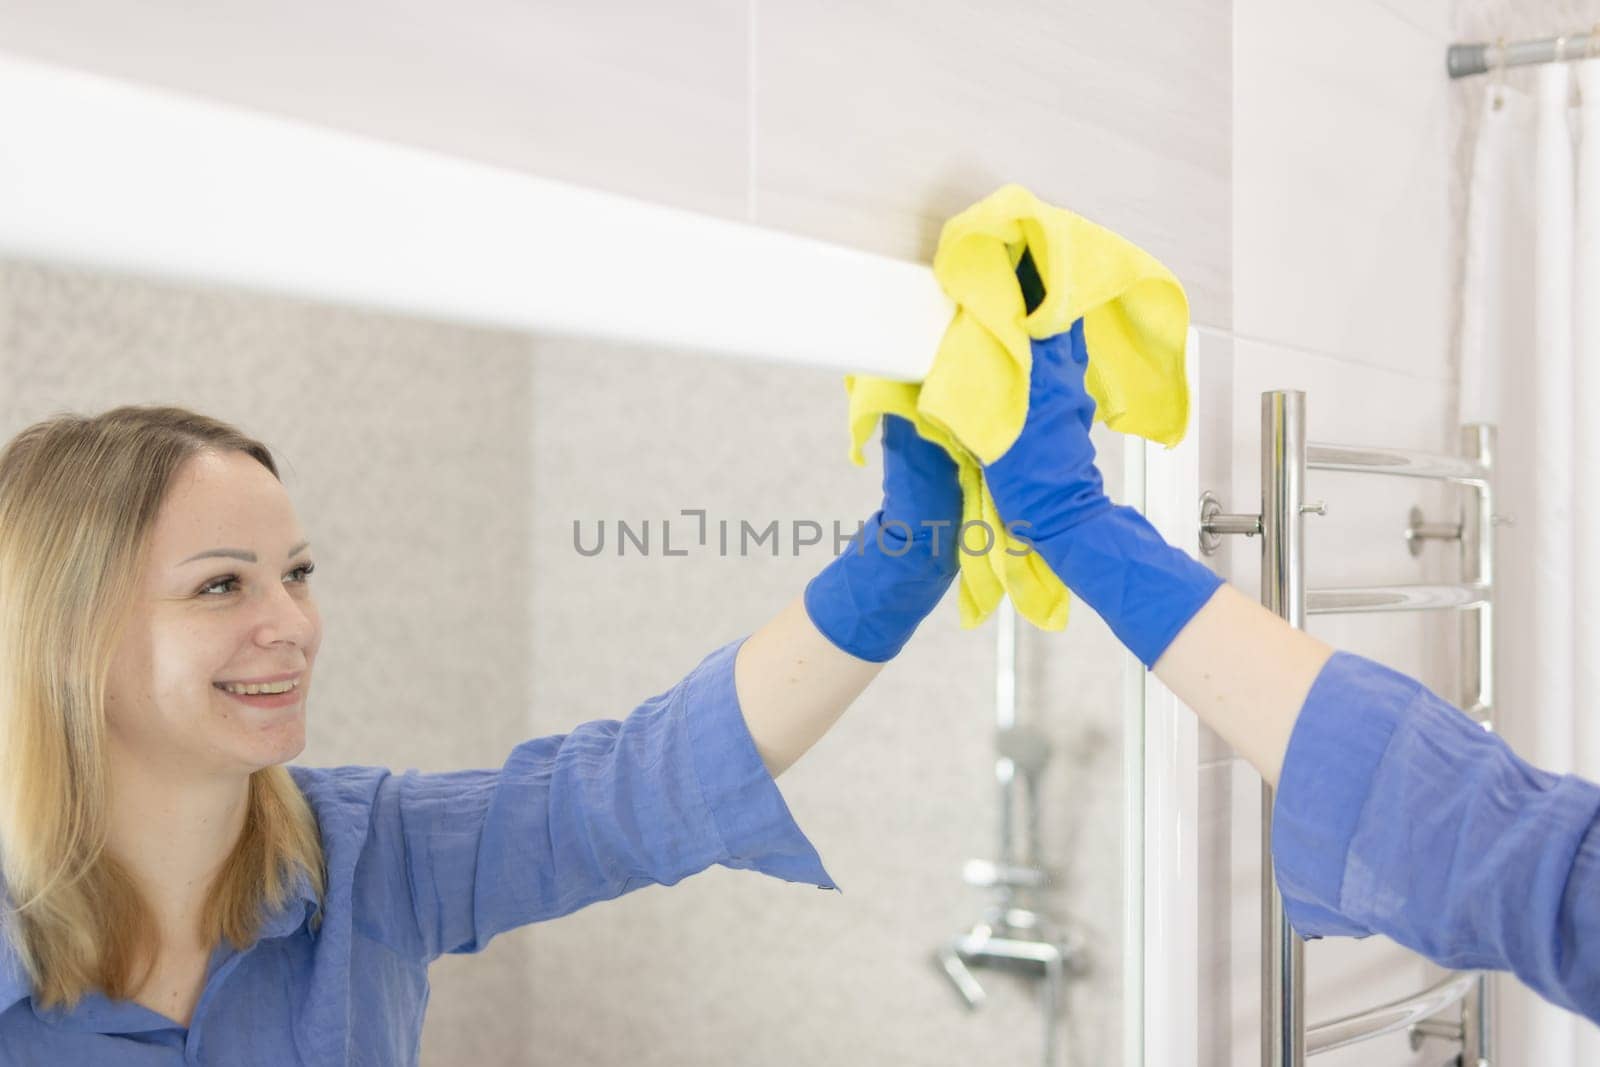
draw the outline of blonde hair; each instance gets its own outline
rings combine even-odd
[[[189,458],[205,453],[244,452],[280,477],[269,449],[226,423],[174,406],[122,406],[93,417],[62,413],[24,429],[0,453],[0,881],[11,902],[0,918],[32,983],[36,1007],[73,1006],[93,987],[114,999],[131,999],[151,976],[158,939],[155,918],[125,868],[107,850],[109,788],[104,706],[110,663],[133,609],[153,526],[172,477]],[[326,880],[322,844],[314,813],[286,767],[279,764],[252,773],[244,831],[211,886],[197,932],[206,945],[225,937],[240,950],[255,942],[266,907],[277,911],[289,900],[299,871],[308,874],[320,903],[312,925],[319,923]]]

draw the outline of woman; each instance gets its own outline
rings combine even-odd
[[[620,721],[604,720],[518,746],[501,770],[394,776],[379,768],[282,768],[303,743],[305,689],[320,638],[301,532],[265,448],[221,424],[180,410],[123,408],[92,420],[60,419],[26,430],[0,457],[0,676],[15,680],[0,711],[0,855],[16,911],[0,955],[0,1062],[177,1064],[201,1055],[225,1063],[415,1063],[430,961],[445,952],[476,952],[498,932],[720,864],[833,887],[772,782],[829,728],[938,601],[955,573],[960,497],[951,461],[895,417],[884,421],[885,499],[857,540],[768,625],[711,653],[688,676]],[[1293,630],[1159,538],[1136,512],[1109,504],[1093,461],[1081,328],[1035,344],[1030,410],[1019,439],[985,474],[1003,520],[1026,524],[1037,551],[1134,652],[1278,787],[1273,846],[1292,922],[1303,935],[1384,933],[1451,967],[1509,967],[1552,1000],[1597,1017],[1596,964],[1580,950],[1596,920],[1597,847],[1590,839],[1600,788],[1536,771],[1416,682]],[[282,674],[300,682],[283,707],[263,708],[217,690],[218,683]],[[213,574],[211,552],[223,548],[254,554]]]
[[[884,505],[792,604],[756,633],[715,650],[673,688],[644,702],[623,721],[602,720],[515,747],[501,770],[394,775],[379,767],[284,767],[304,747],[307,699],[321,636],[308,542],[266,447],[225,424],[176,407],[122,407],[93,418],[62,416],[27,428],[0,455],[0,872],[6,897],[0,946],[0,1064],[157,1065],[415,1064],[432,960],[446,952],[477,952],[497,933],[719,864],[834,888],[773,782],[834,723],[943,595],[958,568],[953,532],[962,510],[954,463],[897,417],[884,423]],[[246,683],[292,685],[281,695],[251,695]]]

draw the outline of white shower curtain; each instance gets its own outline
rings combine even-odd
[[[1462,422],[1488,421],[1499,425],[1498,511],[1514,521],[1497,529],[1496,725],[1516,751],[1540,767],[1600,781],[1600,60],[1540,66],[1534,95],[1487,86],[1471,181],[1463,301],[1460,411]],[[1506,1064],[1600,1064],[1600,1028],[1549,1005],[1508,977],[1497,978],[1496,1015],[1500,1061]]]

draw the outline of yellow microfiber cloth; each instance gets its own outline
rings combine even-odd
[[[1163,264],[1125,239],[1065,209],[1042,202],[1020,185],[1009,183],[944,223],[933,262],[934,276],[957,307],[922,383],[847,375],[852,463],[865,465],[862,449],[884,413],[911,420],[921,436],[944,447],[957,464],[963,496],[964,551],[960,553],[959,607],[963,628],[977,627],[1008,593],[1021,616],[1047,631],[1064,629],[1068,616],[1068,590],[1037,554],[1007,533],[985,484],[981,465],[1001,457],[1021,432],[1027,412],[1032,355],[1030,341],[1063,333],[1082,317],[1089,360],[1084,384],[1096,403],[1096,418],[1112,428],[1172,446],[1183,438],[1189,414],[1184,362],[1189,307],[1182,285]],[[1043,301],[1029,314],[1016,272],[1026,250],[1044,287]],[[983,552],[987,529],[997,542]]]

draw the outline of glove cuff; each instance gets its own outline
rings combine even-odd
[[[869,519],[847,548],[806,585],[803,601],[812,623],[831,643],[853,656],[871,662],[886,662],[894,657],[944,595],[958,571],[954,528],[913,528],[914,535],[907,539],[905,523],[885,523],[881,509]]]
[[[1035,547],[1059,578],[1104,620],[1121,642],[1148,668],[1152,667],[1176,636],[1224,582],[1222,578],[1182,550],[1168,544],[1141,513],[1127,505],[1117,505],[1100,512],[1062,535],[1033,542]]]

